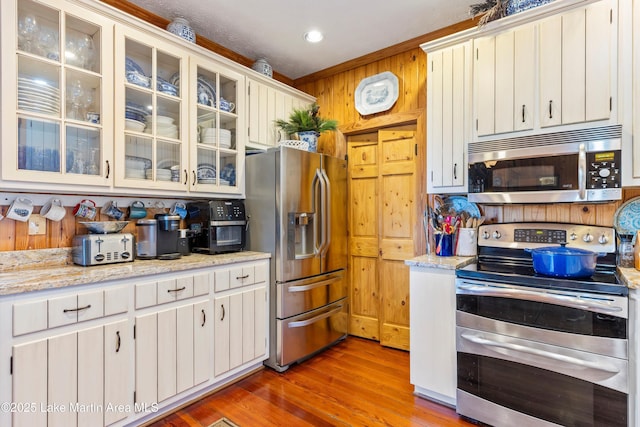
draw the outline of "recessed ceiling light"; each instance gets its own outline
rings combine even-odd
[[[315,43],[319,42],[323,39],[323,35],[320,31],[314,30],[313,30],[304,34],[304,39],[309,42],[311,43]]]

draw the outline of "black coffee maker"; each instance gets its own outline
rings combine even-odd
[[[157,214],[153,217],[157,220],[157,232],[156,255],[158,259],[176,259],[181,257],[179,246],[180,234],[180,222],[181,218],[179,215],[163,214]]]

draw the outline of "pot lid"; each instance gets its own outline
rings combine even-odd
[[[532,253],[550,255],[576,256],[593,255],[598,253],[589,250],[577,248],[570,248],[566,247],[566,243],[561,243],[561,246],[552,246],[530,249],[531,254]]]

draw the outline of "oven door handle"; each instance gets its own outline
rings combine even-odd
[[[466,334],[464,333],[459,336],[473,343],[489,347],[495,347],[533,355],[542,357],[556,361],[572,364],[582,367],[606,372],[616,374],[620,372],[616,367],[605,363],[588,361],[573,357],[549,352],[517,344],[499,342],[483,338],[479,336]]]
[[[458,289],[465,291],[463,294],[467,293],[477,295],[501,297],[509,296],[524,297],[528,300],[539,302],[549,302],[547,303],[562,302],[569,307],[587,310],[597,310],[603,312],[620,312],[624,310],[620,307],[610,305],[611,300],[604,300],[608,302],[601,302],[597,300],[588,301],[583,298],[547,293],[493,286],[491,287],[459,284]]]

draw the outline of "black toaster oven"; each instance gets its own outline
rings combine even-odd
[[[213,254],[242,251],[245,247],[247,222],[244,202],[240,200],[211,200],[205,201],[191,202],[187,204],[187,223],[190,230],[190,236],[191,251],[196,252]]]

